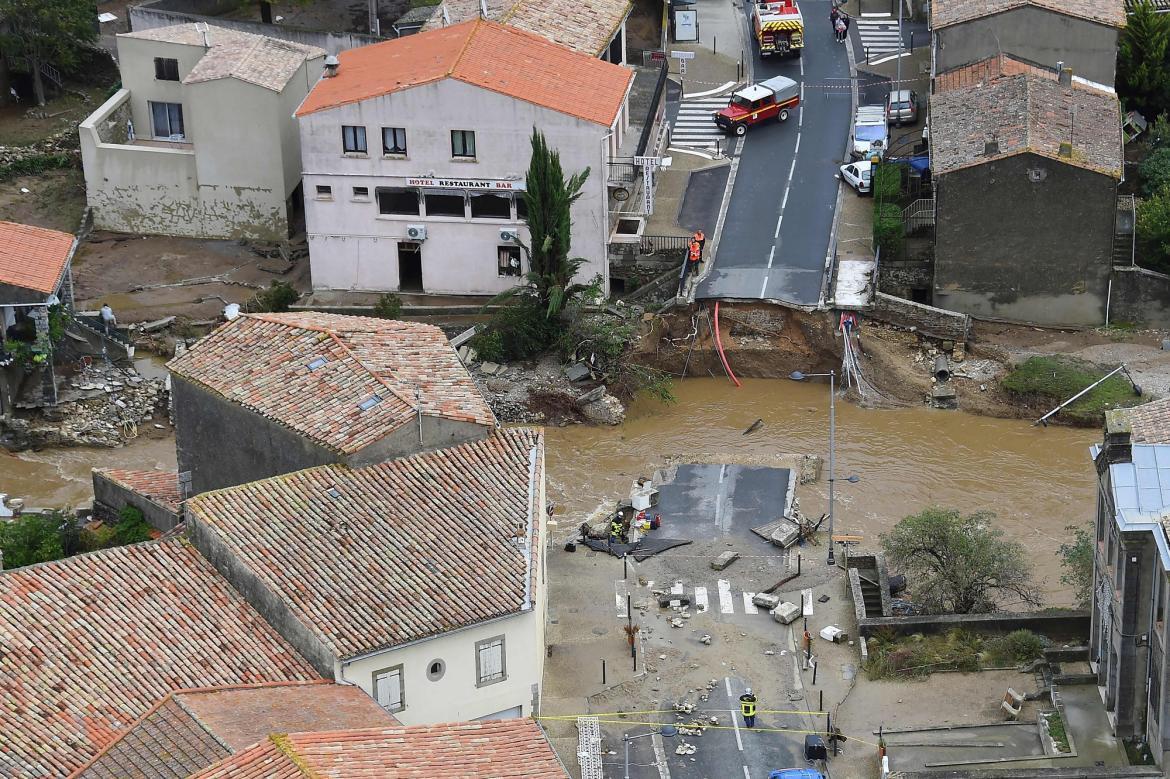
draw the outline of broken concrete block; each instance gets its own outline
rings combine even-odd
[[[780,596],[767,593],[756,593],[752,598],[752,603],[757,606],[770,611],[780,605],[781,600]]]
[[[774,620],[785,625],[792,623],[800,616],[802,611],[799,605],[785,601],[777,605],[771,612]]]
[[[712,641],[712,637],[708,634],[704,634],[699,640],[702,644],[706,645],[710,645]]]
[[[714,560],[709,564],[712,570],[721,571],[725,569],[739,557],[739,553],[733,550],[729,550],[722,553]]]
[[[468,362],[468,355],[469,347],[465,345],[460,347],[457,351],[458,358],[465,364]]]
[[[830,625],[823,628],[820,632],[820,637],[834,643],[840,643],[847,640],[847,634],[838,627]]]
[[[597,401],[604,397],[606,392],[605,386],[601,385],[580,395],[577,399],[579,403],[589,403]]]
[[[491,375],[495,375],[499,371],[501,367],[499,364],[492,362],[484,362],[481,366],[481,370],[484,374]]]
[[[795,524],[785,524],[773,531],[770,538],[772,544],[783,548],[787,548],[795,543],[799,538],[799,531]]]
[[[590,376],[590,371],[588,366],[583,363],[576,363],[565,368],[564,372],[567,379],[571,382],[575,382],[587,380]]]

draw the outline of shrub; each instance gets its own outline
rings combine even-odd
[[[274,280],[268,289],[256,293],[247,306],[247,310],[254,312],[283,312],[288,311],[289,307],[299,299],[300,295],[289,283],[279,280]]]
[[[113,545],[124,545],[143,542],[151,539],[151,528],[145,520],[143,513],[139,508],[127,505],[119,513],[119,520],[115,527]]]
[[[391,293],[387,293],[380,296],[374,306],[373,313],[375,317],[387,319],[399,319],[401,314],[402,306],[402,300],[397,294]]]
[[[66,555],[62,526],[70,520],[63,513],[53,512],[46,514],[28,514],[9,522],[0,523],[0,548],[3,552],[3,564],[5,569],[20,567],[42,562],[60,559]]]
[[[1143,194],[1148,197],[1165,190],[1170,183],[1170,147],[1160,146],[1153,151],[1139,164],[1139,173],[1143,181],[1142,188]]]
[[[50,170],[72,167],[76,164],[75,156],[65,153],[53,153],[29,156],[19,159],[5,165],[0,165],[0,182],[20,176],[35,175]]]
[[[1043,651],[1049,642],[1046,638],[1027,629],[1020,629],[986,641],[984,646],[989,660],[992,664],[1011,663],[1021,664],[1043,657]]]
[[[895,200],[901,195],[903,166],[897,164],[883,163],[873,168],[872,187],[875,200],[881,203]]]
[[[880,248],[883,259],[892,260],[900,258],[904,244],[904,228],[902,220],[901,209],[894,203],[885,202],[875,206],[873,225],[873,237],[875,248]]]
[[[1136,230],[1137,234],[1139,263],[1145,267],[1162,272],[1170,272],[1170,188],[1165,188],[1149,197],[1137,200]]]
[[[479,359],[491,362],[500,362],[504,360],[505,354],[502,335],[496,330],[485,330],[478,333],[469,340],[468,345],[474,349]]]
[[[559,317],[550,318],[546,314],[545,304],[537,298],[525,296],[517,298],[514,304],[505,306],[495,311],[487,327],[487,332],[495,332],[499,337],[503,360],[521,360],[536,356],[552,346],[563,325]]]

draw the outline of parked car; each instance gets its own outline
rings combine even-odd
[[[860,194],[871,193],[872,164],[869,160],[861,160],[840,166],[840,176]]]
[[[889,93],[886,108],[886,115],[888,124],[915,124],[918,119],[918,98],[916,92],[909,90],[894,90]]]
[[[852,159],[869,159],[874,156],[882,157],[889,145],[889,132],[885,107],[879,104],[858,106],[855,114],[853,136],[851,137],[850,152]]]

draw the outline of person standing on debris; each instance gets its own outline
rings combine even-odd
[[[622,524],[620,515],[615,515],[611,522],[608,541],[610,548],[616,543],[620,542],[622,534]]]
[[[112,328],[116,328],[117,324],[117,320],[112,308],[107,304],[103,304],[100,310],[100,315],[107,333],[109,333]]]
[[[753,728],[755,723],[757,699],[752,692],[751,688],[746,688],[745,693],[739,697],[742,715],[747,728]]]
[[[704,262],[703,255],[705,247],[705,235],[701,228],[696,230],[693,236],[692,240],[698,243],[700,255],[700,262]]]

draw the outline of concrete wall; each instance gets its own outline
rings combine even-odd
[[[130,7],[128,11],[132,29],[138,31],[184,23],[205,22],[215,27],[222,27],[318,47],[334,55],[345,50],[379,42],[383,38],[357,33],[323,31],[243,20],[228,19],[212,15],[221,7],[224,12],[237,3],[202,3],[183,0],[159,0]]]
[[[1032,154],[1019,154],[936,176],[936,231],[934,303],[944,308],[985,317],[1053,325],[1100,325],[1104,319],[1116,208],[1117,181],[1110,177]]]
[[[172,399],[175,421],[178,470],[192,472],[192,495],[299,470],[304,468],[338,462],[337,454],[314,444],[291,430],[239,406],[172,374]]]
[[[1124,322],[1139,323],[1146,327],[1164,329],[1170,328],[1170,276],[1135,266],[1115,266],[1112,271],[1113,282],[1110,300],[1110,323]]]
[[[902,327],[908,328],[913,327],[923,334],[941,339],[965,342],[970,331],[970,315],[964,314],[929,306],[878,292],[875,296],[872,309],[867,313],[870,317]]]
[[[381,216],[374,194],[378,186],[406,186],[408,178],[433,173],[435,178],[512,180],[520,190],[530,159],[530,128],[539,126],[552,148],[558,151],[566,174],[591,169],[581,197],[573,208],[573,255],[586,259],[578,278],[585,282],[600,274],[608,286],[606,161],[608,128],[449,79],[301,117],[300,122],[307,229],[314,289],[385,291],[399,289],[397,243],[405,239],[408,224],[425,224],[429,235],[422,245],[422,279],[425,292],[461,294],[494,294],[514,286],[520,279],[496,274],[500,228],[521,226],[520,221],[453,217]],[[408,156],[388,159],[381,154],[381,127],[406,127]],[[476,132],[476,160],[452,160],[450,130],[467,128]],[[368,157],[342,154],[342,125],[366,126]],[[369,188],[370,200],[358,203],[351,195],[354,186]],[[317,185],[332,187],[332,200],[316,199]]]
[[[1005,633],[1020,629],[1028,629],[1056,640],[1083,640],[1088,631],[1090,616],[1088,612],[1075,610],[1053,611],[1021,613],[961,614],[911,616],[898,616],[864,619],[859,624],[859,633],[866,637],[883,628],[893,629],[899,635],[942,632],[955,628],[991,633]]]
[[[403,456],[447,447],[485,438],[491,431],[490,427],[471,423],[424,415],[422,422],[422,432],[420,436],[418,423],[413,420],[379,441],[344,459],[345,464],[357,467],[383,462]]]
[[[304,626],[291,612],[281,599],[273,592],[245,565],[234,556],[213,528],[203,523],[195,512],[186,509],[184,514],[191,542],[216,569],[281,636],[287,641],[325,678],[334,678],[335,657],[322,641]]]
[[[939,29],[934,32],[936,74],[1003,53],[1051,68],[1059,61],[1072,68],[1075,75],[1110,87],[1114,85],[1118,32],[1115,28],[1032,6],[1025,6]]]
[[[185,85],[179,82],[155,80],[154,57],[177,58],[180,78],[184,78],[203,56],[204,47],[129,38],[119,38],[120,69],[124,88],[82,123],[80,129],[83,165],[86,173],[87,195],[98,228],[129,232],[215,238],[282,240],[288,235],[286,202],[299,182],[299,136],[291,115],[315,80],[323,57],[306,60],[281,93],[230,78]],[[126,140],[126,119],[132,119],[137,139],[151,140],[154,132],[149,106],[150,101],[180,103],[183,107],[185,141],[151,145]]]
[[[153,528],[165,533],[175,528],[182,520],[181,515],[133,490],[113,482],[103,474],[95,471],[91,474],[94,493],[94,511],[99,518],[105,520],[116,520],[120,511],[126,506],[132,506],[142,511],[145,519]]]

